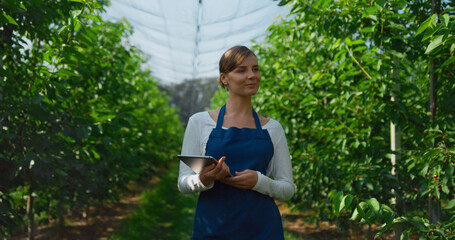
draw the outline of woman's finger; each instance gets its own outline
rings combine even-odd
[[[252,170],[247,170],[240,172],[236,172],[236,176],[224,179],[223,180],[224,183],[232,186],[237,188],[246,189],[252,189],[256,184],[258,180],[257,172]]]
[[[214,164],[211,164],[203,168],[200,174],[205,174],[213,170],[216,166],[216,164],[212,163]]]

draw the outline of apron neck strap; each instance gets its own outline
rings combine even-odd
[[[221,129],[222,127],[224,117],[225,113],[226,105],[223,105],[220,110],[218,115],[216,127],[217,129]],[[257,114],[253,108],[253,114],[256,126],[256,127],[258,130],[262,130],[262,127]]]
[[[223,105],[220,110],[218,116],[216,128],[219,129],[223,128],[222,127],[223,120],[225,112],[226,105]]]
[[[262,128],[261,124],[259,120],[259,118],[257,114],[254,110],[253,108],[253,113],[255,121],[256,127],[258,130],[262,130]]]

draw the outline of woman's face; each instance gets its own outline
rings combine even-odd
[[[233,94],[244,97],[248,96],[252,96],[256,94],[258,90],[260,85],[261,77],[257,60],[254,55],[251,54],[245,58],[242,63],[238,66],[232,71],[226,74],[221,73],[220,77],[224,85],[227,85],[230,95]]]

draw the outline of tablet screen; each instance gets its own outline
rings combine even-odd
[[[194,171],[194,172],[199,173],[201,172],[204,167],[214,163],[216,164],[217,162],[218,161],[214,158],[210,156],[199,156],[181,155],[176,156]]]

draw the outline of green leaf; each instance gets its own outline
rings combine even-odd
[[[356,208],[356,209],[362,218],[366,219],[366,215],[364,210],[367,208],[368,204],[365,202],[361,202]]]
[[[318,71],[316,74],[315,73],[311,79],[311,82],[314,83],[315,83],[315,82],[321,75],[320,71],[319,73]]]
[[[420,174],[422,176],[426,176],[426,175],[428,172],[429,164],[427,164],[429,163],[425,164],[423,168],[421,169]]]
[[[116,118],[117,115],[111,114],[100,114],[96,112],[93,112],[89,115],[97,122],[102,122],[106,121],[110,120],[109,121],[115,118]]]
[[[374,238],[376,239],[377,238],[385,232],[391,228],[397,223],[394,218],[394,216],[395,215],[391,214],[387,216],[390,219],[386,219],[385,223],[380,227],[380,231],[376,234]],[[391,209],[390,211],[392,211]]]
[[[5,19],[9,22],[7,23],[13,24],[17,26],[19,26],[17,22],[10,16],[4,12],[2,14],[4,18],[7,18]]]
[[[100,22],[102,22],[102,18],[100,16],[96,16],[91,14],[86,14],[82,15],[82,17],[90,19],[96,22],[102,23]]]
[[[78,17],[82,12],[82,10],[73,10],[72,12],[71,10],[71,15],[73,19]]]
[[[439,36],[435,38],[428,46],[425,52],[425,54],[429,54],[433,52],[437,47],[441,46],[442,42],[443,36]]]
[[[425,31],[425,33],[422,39],[422,42],[425,41],[434,35],[442,26],[443,25],[435,25],[437,26],[432,26],[432,27],[427,29],[427,31]]]
[[[375,31],[375,26],[370,26],[372,27],[367,27],[360,29],[360,32],[365,33],[371,33]]]
[[[436,184],[433,189],[433,195],[438,199],[440,199],[440,193],[439,188]]]
[[[58,29],[57,33],[60,35],[68,29],[68,25],[66,25],[62,26],[62,27]]]
[[[441,16],[440,17],[441,22],[445,25],[444,26],[448,27],[449,21],[449,15],[447,14],[445,14]]]
[[[56,76],[62,77],[62,78],[70,76],[78,76],[77,73],[74,72],[74,70],[72,70],[61,68],[63,69],[60,69],[56,72],[53,74]]]
[[[81,24],[80,20],[76,19],[78,20],[75,20],[74,29],[75,32],[77,32],[81,26]]]
[[[324,8],[328,8],[326,7],[330,6],[328,5],[334,1],[328,0],[324,0],[322,6],[320,7]]]
[[[60,137],[65,141],[69,143],[75,143],[76,141],[70,137],[69,136],[61,135]]]
[[[366,201],[370,207],[374,210],[375,213],[378,213],[380,209],[380,204],[377,200],[376,198],[372,198]]]
[[[376,4],[378,4],[381,8],[385,8],[384,7],[387,2],[387,0],[375,0]]]
[[[449,65],[453,63],[454,61],[455,63],[455,56],[454,56],[450,58],[445,61],[441,66],[444,67]]]
[[[418,229],[422,232],[428,232],[429,230],[425,223],[425,222],[421,217],[415,216],[410,220],[411,225],[412,224]]]
[[[341,206],[341,204],[343,196],[343,192],[342,191],[338,191],[340,192],[337,192],[333,199],[333,200],[334,207],[336,214],[339,214]]]
[[[395,23],[391,24],[390,23],[389,27],[395,29],[403,31],[406,30],[405,26],[401,25],[403,24],[398,24]]]
[[[403,232],[400,237],[400,240],[408,240],[411,232],[411,229],[408,229],[404,231]]]
[[[96,150],[92,148],[91,151],[94,156],[95,159],[100,159],[100,155],[96,152]]]
[[[347,38],[346,37],[345,42],[348,46],[358,45],[359,44],[364,44],[365,42],[366,41],[362,39],[358,39],[353,41],[351,39]]]
[[[355,208],[353,213],[350,219],[353,221],[357,221],[359,217],[359,210],[358,212],[357,208]]]
[[[443,209],[447,209],[445,210],[451,209],[455,207],[455,199],[453,199],[447,203],[446,206],[443,207]]]
[[[364,44],[365,42],[366,41],[362,39],[358,39],[356,40],[352,42],[351,41],[351,45],[353,45]]]
[[[22,4],[24,3],[19,3],[19,7],[24,10],[27,11],[27,7],[26,9],[25,5]]]
[[[364,9],[365,16],[366,16],[370,15],[374,13],[378,10],[379,10],[379,9],[376,5],[372,7],[368,7]]]
[[[373,20],[374,21],[378,21],[378,19],[376,15],[368,15],[367,18],[369,18]]]
[[[341,203],[340,207],[340,211],[341,211],[346,208],[350,208],[348,207],[350,206],[352,202],[354,197],[352,195],[348,194],[349,195],[344,196]]]
[[[421,24],[416,32],[415,36],[419,35],[422,32],[430,26],[432,26],[436,24],[436,20],[437,14],[434,14],[428,18]]]
[[[408,218],[404,217],[398,217],[394,219],[393,222],[394,224],[399,223],[404,223],[408,222]]]

